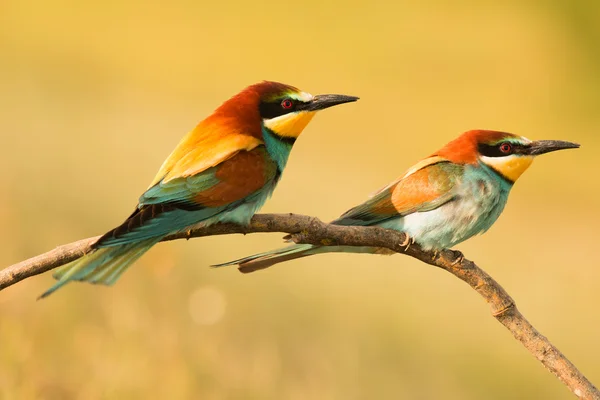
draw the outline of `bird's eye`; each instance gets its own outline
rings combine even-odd
[[[287,109],[291,109],[293,105],[293,104],[292,100],[288,99],[284,99],[281,103],[282,108]]]
[[[499,149],[502,153],[509,154],[512,150],[512,145],[509,143],[502,143],[501,145],[500,143]]]

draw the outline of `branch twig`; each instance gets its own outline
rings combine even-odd
[[[236,233],[277,232],[289,233],[294,242],[327,245],[338,245],[382,247],[411,256],[431,265],[444,269],[468,284],[481,295],[490,306],[492,314],[499,322],[505,326],[524,347],[577,396],[583,399],[600,399],[600,392],[547,338],[537,331],[519,311],[514,301],[495,280],[473,262],[463,258],[459,252],[445,250],[436,254],[422,250],[418,245],[414,244],[407,249],[402,244],[406,239],[405,233],[374,227],[354,227],[330,225],[312,217],[290,214],[261,214],[254,217],[249,225],[221,224],[194,229],[189,232],[169,236],[163,240],[187,239],[196,237]],[[0,271],[0,291],[24,279],[47,271],[77,259],[90,250],[91,246],[98,237],[93,237],[58,247],[51,251],[11,266]]]

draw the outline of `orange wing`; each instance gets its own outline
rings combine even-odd
[[[248,152],[243,151],[223,162],[217,167],[214,176],[219,182],[213,186],[197,194],[193,199],[196,204],[206,207],[216,207],[229,204],[233,202],[241,199],[261,189],[266,183],[274,178],[276,173],[276,164],[271,161],[266,161],[268,156],[263,148]]]
[[[103,246],[122,244],[163,236],[216,216],[221,213],[232,210],[245,203],[259,202],[267,196],[273,188],[272,182],[276,179],[277,169],[276,163],[269,158],[265,148],[261,146],[249,151],[240,151],[228,159],[193,176],[177,178],[165,183],[161,181],[146,191],[140,198],[140,203],[132,215],[120,226],[105,235],[100,242]],[[241,210],[240,218],[251,217],[252,210]]]
[[[374,225],[392,218],[397,218],[415,212],[434,209],[451,200],[454,195],[452,189],[463,174],[463,166],[449,162],[441,157],[432,157],[422,161],[409,170],[403,177],[393,182],[378,192],[370,199],[364,203],[348,211],[332,223],[343,225]]]
[[[150,188],[160,182],[167,183],[174,179],[188,177],[197,174],[217,165],[243,150],[250,151],[263,143],[260,139],[240,131],[228,124],[222,119],[215,122],[211,119],[203,121],[193,130],[185,136],[165,161],[150,185]]]

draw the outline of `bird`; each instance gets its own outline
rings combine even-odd
[[[193,226],[207,226],[221,222],[248,224],[251,218],[272,194],[288,161],[288,157],[296,140],[318,111],[337,105],[356,101],[359,97],[335,94],[313,95],[286,84],[269,81],[264,81],[247,87],[226,101],[184,137],[164,162],[146,191],[141,195],[134,211],[123,223],[100,237],[92,246],[91,251],[79,259],[60,267],[53,275],[57,282],[39,297],[46,297],[70,281],[84,281],[96,284],[113,285],[131,264],[167,235],[188,230]]]
[[[564,149],[578,148],[580,144],[555,140],[544,140],[532,141],[524,137],[505,132],[488,130],[470,130],[462,134],[428,157],[418,162],[399,178],[381,189],[365,202],[344,213],[330,224],[346,226],[375,226],[404,232],[408,236],[405,245],[417,243],[423,250],[437,252],[449,248],[489,229],[499,217],[505,206],[511,189],[516,181],[538,155]],[[281,262],[317,254],[333,252],[387,254],[394,253],[387,249],[371,247],[331,246],[304,244],[294,244],[286,247],[213,266],[218,267],[237,265],[241,272],[248,273],[267,268]]]

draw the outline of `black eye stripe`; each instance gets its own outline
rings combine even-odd
[[[259,113],[263,119],[270,119],[274,118],[293,112],[298,111],[305,107],[305,103],[295,99],[287,97],[288,98],[282,98],[268,102],[261,102],[259,106]],[[287,100],[292,101],[292,106],[288,108],[283,108],[283,102]]]
[[[526,154],[527,146],[521,144],[509,142],[501,142],[494,145],[482,144],[478,144],[478,151],[481,155],[489,157],[502,157],[514,154]],[[510,145],[510,151],[506,152],[500,151],[501,147],[506,144]]]
[[[294,107],[287,109],[282,108],[280,102],[272,103],[266,103],[262,102],[259,106],[259,110],[260,114],[263,119],[269,119],[277,117],[288,113],[293,111]]]

